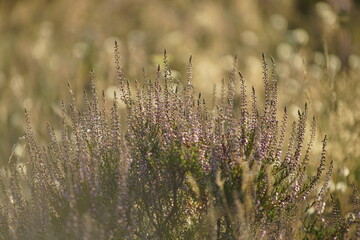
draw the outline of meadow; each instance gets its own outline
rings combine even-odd
[[[36,1],[0,1],[0,97],[1,235],[2,239],[60,239],[64,236],[73,239],[247,239],[255,238],[276,239],[359,239],[359,195],[356,189],[360,188],[359,111],[360,32],[355,24],[359,16],[359,1],[283,1],[279,0],[237,1],[99,1]]]

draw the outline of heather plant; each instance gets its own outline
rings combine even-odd
[[[27,126],[25,137],[28,155],[26,164],[20,164],[14,156],[10,157],[9,167],[1,173],[0,239],[239,239],[335,239],[360,238],[360,206],[356,186],[353,187],[353,211],[345,216],[342,212],[336,196],[329,196],[327,192],[334,163],[328,160],[326,154],[327,138],[323,137],[323,147],[318,161],[311,158],[311,152],[316,140],[316,119],[310,117],[307,104],[298,113],[298,119],[289,124],[287,109],[278,114],[278,86],[274,61],[270,71],[264,55],[262,60],[263,66],[264,102],[260,110],[254,86],[249,94],[242,74],[238,71],[236,57],[227,81],[223,81],[219,100],[214,88],[213,103],[209,104],[201,94],[197,92],[192,83],[192,60],[190,56],[183,84],[173,77],[166,52],[164,56],[163,69],[158,67],[155,79],[151,79],[144,71],[144,83],[136,81],[133,89],[121,68],[119,49],[115,44],[115,55],[119,91],[115,92],[113,102],[108,104],[104,92],[100,98],[94,83],[94,73],[90,75],[90,90],[84,93],[83,105],[79,107],[69,84],[70,105],[62,104],[62,124],[59,135],[53,127],[48,124],[48,143],[44,148],[39,145],[32,130],[29,113],[25,113]]]

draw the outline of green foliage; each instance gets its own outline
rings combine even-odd
[[[70,101],[69,108],[62,104],[62,120],[61,137],[57,136],[53,128],[48,125],[49,141],[47,147],[41,148],[35,139],[27,112],[25,138],[29,161],[27,165],[18,167],[14,158],[10,158],[10,165],[1,178],[0,235],[2,239],[241,239],[342,239],[359,236],[359,202],[355,186],[353,192],[353,211],[348,217],[343,215],[337,198],[329,198],[327,194],[333,168],[333,162],[328,163],[326,155],[327,137],[324,138],[319,163],[311,159],[310,153],[315,141],[316,122],[314,117],[307,135],[308,108],[306,103],[303,112],[298,111],[298,120],[293,122],[289,133],[287,129],[288,118],[286,108],[280,122],[278,118],[277,78],[274,70],[269,73],[267,62],[263,55],[264,108],[258,108],[254,86],[249,101],[243,76],[238,70],[236,57],[226,85],[223,83],[220,101],[214,96],[215,104],[212,110],[202,96],[196,92],[192,84],[192,58],[189,59],[184,85],[173,79],[166,51],[164,53],[164,71],[158,67],[155,80],[150,80],[146,74],[143,86],[136,82],[134,95],[121,67],[117,43],[115,48],[119,93],[114,95],[112,106],[108,106],[104,93],[99,101],[92,73],[89,93],[84,93],[83,106],[79,111],[73,91],[69,90]],[[240,103],[235,105],[236,83],[240,82]],[[317,166],[313,174],[310,164]]]

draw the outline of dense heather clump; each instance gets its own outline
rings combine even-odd
[[[195,92],[192,83],[192,65],[190,57],[184,86],[173,79],[165,51],[164,58],[164,70],[158,69],[156,78],[152,81],[145,76],[145,84],[135,83],[136,92],[131,94],[131,88],[120,67],[117,45],[115,51],[120,96],[115,94],[111,109],[103,96],[100,100],[91,76],[91,91],[84,93],[84,106],[79,110],[70,87],[70,106],[62,105],[62,126],[60,139],[52,127],[48,124],[49,144],[43,148],[39,146],[31,129],[28,113],[26,113],[27,127],[25,135],[29,162],[21,166],[11,157],[8,169],[1,174],[0,239],[331,239],[360,238],[360,203],[355,186],[353,197],[354,211],[344,217],[335,196],[330,197],[326,194],[334,163],[327,161],[326,152],[327,138],[323,139],[323,147],[319,162],[309,159],[315,139],[316,123],[315,118],[308,122],[309,114],[307,104],[297,120],[293,122],[288,134],[288,117],[286,108],[278,121],[277,84],[274,67],[271,73],[263,56],[263,80],[265,88],[264,110],[259,110],[255,90],[247,94],[244,77],[238,72],[236,58],[227,83],[223,83],[220,98],[211,110],[202,96]],[[313,174],[309,174],[309,165],[318,165]],[[121,100],[127,106],[123,112],[118,105]],[[240,87],[240,96],[235,96],[235,87]],[[309,137],[304,136],[309,127]],[[240,103],[235,104],[235,97]]]

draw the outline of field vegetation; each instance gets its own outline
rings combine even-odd
[[[360,32],[356,23],[359,16],[359,2],[350,0],[334,1],[229,0],[223,1],[84,1],[54,1],[37,0],[33,1],[0,1],[0,137],[0,167],[1,187],[0,230],[2,239],[94,239],[336,239],[360,239],[359,217],[360,157],[359,143],[360,99],[359,75],[360,71]]]

